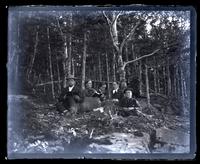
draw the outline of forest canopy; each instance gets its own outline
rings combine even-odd
[[[150,11],[146,10],[134,11],[106,10],[70,10],[66,11],[62,10],[29,10],[9,12],[9,48],[8,63],[8,73],[9,81],[13,83],[9,88],[14,91],[17,88],[11,89],[20,82],[28,85],[32,89],[43,88],[45,93],[51,92],[54,99],[60,92],[62,87],[65,86],[67,74],[74,74],[81,87],[84,87],[84,81],[91,78],[96,88],[101,81],[108,82],[108,86],[113,81],[119,81],[126,80],[131,87],[135,81],[140,81],[137,87],[141,95],[146,92],[146,77],[148,74],[149,88],[150,92],[161,93],[165,95],[183,96],[187,97],[189,95],[190,59],[190,11],[156,11]]]

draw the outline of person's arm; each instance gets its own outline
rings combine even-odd
[[[99,97],[100,98],[102,94],[103,93],[99,93],[101,92],[95,90],[95,92],[92,97]]]
[[[141,107],[138,101],[136,99],[136,103],[137,107],[141,108],[139,107]]]
[[[89,97],[96,97],[93,95],[95,95],[97,91],[93,88],[90,89]]]
[[[133,99],[134,103],[134,105],[133,105],[136,110],[138,110],[140,107],[139,102],[135,99]]]

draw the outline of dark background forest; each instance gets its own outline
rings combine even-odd
[[[54,98],[58,95],[65,84],[65,78],[69,74],[73,74],[82,88],[85,80],[92,79],[94,88],[97,88],[99,83],[103,81],[107,83],[109,91],[111,81],[120,81],[126,79],[128,85],[134,89],[139,95],[143,95],[147,92],[162,94],[170,97],[188,99],[189,95],[190,85],[189,81],[190,77],[190,35],[189,20],[190,16],[189,12],[181,11],[115,11],[111,12],[105,11],[70,11],[16,11],[9,14],[9,46],[8,67],[9,87],[9,92],[17,92],[20,90],[31,92],[30,91]],[[137,60],[143,56],[144,58]]]

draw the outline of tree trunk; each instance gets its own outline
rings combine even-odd
[[[98,70],[99,74],[99,80],[102,81],[102,74],[101,65],[101,61],[100,52],[98,55],[98,68],[99,72]]]
[[[125,80],[125,67],[123,65],[122,54],[124,46],[128,41],[128,39],[132,36],[139,25],[140,23],[140,21],[137,22],[134,27],[131,27],[130,31],[122,40],[121,44],[119,44],[118,32],[117,27],[117,20],[121,13],[119,12],[112,12],[111,19],[109,19],[107,15],[103,12],[104,15],[107,20],[109,26],[110,32],[111,37],[113,45],[117,53],[118,71],[119,76],[120,80],[121,81]]]
[[[165,66],[161,67],[163,68],[163,94],[167,95],[167,89],[166,76],[166,71]]]
[[[158,93],[161,93],[161,86],[160,81],[160,77],[159,66],[156,72],[157,74],[156,73],[157,77],[157,83],[158,89]]]
[[[69,46],[68,51],[69,49],[68,53],[67,66],[67,74],[70,75],[71,75],[72,70],[71,69],[71,63],[72,59],[71,54],[71,34],[69,37]]]
[[[184,98],[185,100],[187,96],[186,87],[185,77],[183,77],[183,94],[184,92],[183,96],[184,94]]]
[[[63,87],[66,88],[67,84],[67,78],[69,74],[68,73],[68,49],[66,39],[66,35],[64,35],[64,39],[65,37],[64,41],[65,39],[64,46],[63,61],[63,71],[64,75],[63,76]]]
[[[59,80],[58,87],[59,88],[58,95],[61,91],[61,81],[59,68],[58,59],[58,57],[56,61],[57,70],[58,82]]]
[[[72,48],[72,27],[73,29],[72,24],[72,13],[70,13],[70,19],[69,17],[70,21],[70,28],[71,32],[69,34],[69,46],[68,51],[69,49],[68,53],[68,57],[67,62],[68,69],[67,72],[68,70],[68,75],[71,75],[71,70],[72,72],[71,68],[72,60],[71,54]]]
[[[110,82],[109,77],[109,70],[108,57],[106,52],[105,56],[106,54],[106,70],[107,82],[108,96],[109,99],[110,97],[110,89],[109,80]]]
[[[96,80],[97,72],[95,64],[93,66],[93,70],[94,74],[93,72],[93,78],[92,79]]]
[[[123,45],[120,49],[118,38],[117,22],[118,16],[119,18],[120,13],[117,13],[113,12],[111,16],[111,18],[110,20],[104,12],[104,16],[106,17],[110,30],[110,33],[113,45],[117,53],[117,59],[118,69],[118,73],[120,77],[120,81],[125,80],[125,71],[123,67],[122,53],[122,49]]]
[[[175,91],[173,93],[176,98],[177,96],[177,81],[176,77],[177,79],[176,74],[176,69],[177,71],[176,65],[174,65],[173,76],[174,74],[173,79],[174,79],[173,84],[173,89],[171,90]]]
[[[181,83],[181,96],[184,97],[184,87],[183,80],[184,82],[183,76],[183,72],[181,68],[180,69],[180,77],[181,81],[180,79]]]
[[[134,46],[133,43],[131,48],[132,50],[132,58],[133,60],[137,58],[137,53],[136,55],[134,48]],[[134,64],[132,68],[132,73],[136,74],[140,72],[137,71],[137,64]],[[138,74],[138,76],[139,76],[139,75]]]
[[[118,53],[118,69],[120,81],[122,81],[126,80],[126,75],[125,68],[123,66],[122,54],[120,53]]]
[[[156,94],[158,92],[157,81],[157,72],[156,68],[158,67],[155,67],[153,72],[154,80],[154,90]],[[156,60],[154,56],[154,62],[156,65],[157,66]]]
[[[148,107],[150,107],[150,99],[149,88],[149,84],[148,71],[148,67],[145,63],[145,73],[146,85],[146,89],[147,103]]]
[[[74,59],[72,57],[72,75],[75,76],[75,68],[74,63]]]
[[[38,28],[39,30],[38,25],[36,31],[36,36],[34,46],[34,50],[33,55],[31,59],[30,66],[27,72],[27,78],[29,81],[29,77],[32,72],[33,64],[34,66],[35,57],[37,52],[38,40]]]
[[[184,90],[184,81],[183,72],[181,68],[181,64],[180,66],[180,77],[181,91],[181,99],[183,114],[187,113],[186,112],[186,108],[185,103],[186,99],[185,101]]]
[[[156,69],[155,67],[153,72],[154,82],[154,89],[155,93],[158,93],[157,88],[158,88],[157,85],[157,76]]]
[[[167,83],[168,84],[167,87],[168,85],[167,90],[167,94],[169,98],[171,95],[171,80],[170,67],[169,69],[170,66],[169,61],[169,57],[167,57],[167,69],[166,67],[167,71],[167,80],[168,78]]]
[[[86,53],[87,47],[86,43],[87,39],[87,35],[88,34],[84,33],[84,45],[83,49],[82,62],[82,73],[81,84],[81,88],[84,89],[85,89],[85,74],[86,60]]]
[[[179,99],[181,96],[181,88],[180,90],[181,86],[181,81],[180,83],[181,79],[180,73],[179,66],[177,66],[177,75],[176,73],[177,77],[177,94]]]
[[[139,61],[139,92],[141,96],[143,94],[142,87],[142,61]]]
[[[128,51],[127,44],[126,44],[125,48],[125,52],[126,62],[129,61]],[[130,74],[130,67],[128,67],[126,68],[127,80],[128,78],[127,82],[129,82]],[[136,66],[136,64],[133,65]],[[135,66],[135,68],[136,68],[136,67]]]
[[[115,70],[116,66],[116,56],[114,52],[113,53],[113,62],[112,66],[113,70],[113,81],[116,81],[116,68]]]
[[[52,93],[52,97],[55,98],[54,88],[53,73],[52,66],[51,51],[50,41],[49,34],[49,29],[47,26],[47,31],[48,43],[49,57],[49,62],[50,74],[51,82],[52,86],[51,84]]]

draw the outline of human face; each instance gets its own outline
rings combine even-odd
[[[114,90],[118,89],[119,86],[118,85],[116,82],[113,82],[113,88]]]
[[[100,89],[103,91],[105,91],[106,87],[106,85],[102,85]]]
[[[132,91],[127,90],[125,93],[125,97],[130,98],[132,98]]]
[[[68,82],[69,86],[71,87],[75,85],[75,83],[74,79],[69,79]]]
[[[88,88],[92,88],[92,81],[88,81],[88,83],[86,83],[86,87]]]
[[[126,82],[122,82],[121,84],[121,88],[126,88],[127,87],[127,83]]]

